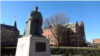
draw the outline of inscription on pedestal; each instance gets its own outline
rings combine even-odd
[[[35,45],[36,45],[35,48],[36,52],[45,52],[46,50],[46,43],[44,42],[36,42]]]

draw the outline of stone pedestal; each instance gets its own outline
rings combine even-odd
[[[15,56],[51,56],[50,51],[50,43],[49,39],[38,37],[34,36],[36,37],[34,37],[28,36],[30,37],[26,37],[20,38],[18,40],[17,47]]]

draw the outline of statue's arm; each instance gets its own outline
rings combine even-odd
[[[33,11],[32,10],[29,14],[28,19],[26,22],[26,24],[29,20],[33,20],[34,19],[32,15]]]

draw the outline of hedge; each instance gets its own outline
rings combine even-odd
[[[70,49],[66,48],[51,48],[50,51],[51,51],[51,55],[53,55],[64,54],[66,56],[70,55],[68,54],[77,55],[82,54],[84,56],[100,56],[100,49],[97,50],[93,49],[95,50],[91,49],[83,49],[69,48]],[[12,47],[13,48],[1,48],[1,56],[4,55],[10,55],[15,56],[16,48]]]

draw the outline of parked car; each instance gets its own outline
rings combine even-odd
[[[94,47],[92,45],[88,45],[88,47]]]

